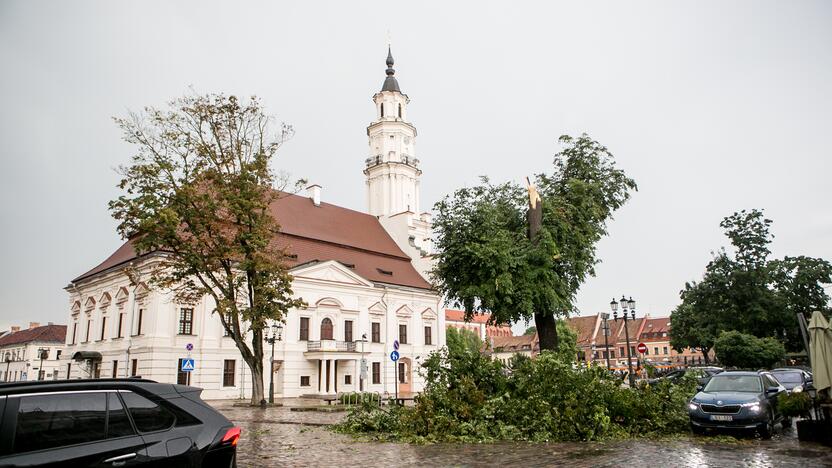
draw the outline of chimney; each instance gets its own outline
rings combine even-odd
[[[20,331],[20,326],[11,326],[10,329],[10,333],[15,333]]]
[[[29,322],[29,327],[27,328],[32,329],[40,326],[40,323],[38,322]]]
[[[322,187],[320,185],[314,184],[306,188],[308,196],[313,202],[315,206],[320,206],[321,198],[321,191]]]

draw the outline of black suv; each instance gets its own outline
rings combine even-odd
[[[201,388],[159,383],[133,378],[27,382],[0,384],[0,466],[58,466],[91,467],[146,466],[171,467],[236,467],[236,443],[240,436],[240,429],[200,399]]]

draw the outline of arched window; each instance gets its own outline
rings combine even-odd
[[[398,106],[398,117],[401,118],[402,118],[402,106],[400,103]]]
[[[333,340],[333,326],[332,321],[328,318],[324,318],[321,323],[321,335],[320,340]]]
[[[384,106],[383,102],[381,103],[380,104],[380,116],[383,117],[384,117]]]

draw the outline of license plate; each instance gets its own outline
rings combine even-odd
[[[734,418],[730,415],[712,415],[711,414],[710,419],[714,421],[732,421],[733,419]]]

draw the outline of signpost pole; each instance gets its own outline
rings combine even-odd
[[[394,382],[395,386],[394,388],[395,396],[395,400],[398,401],[398,375],[397,368],[398,370],[398,365],[397,361],[394,361]]]

